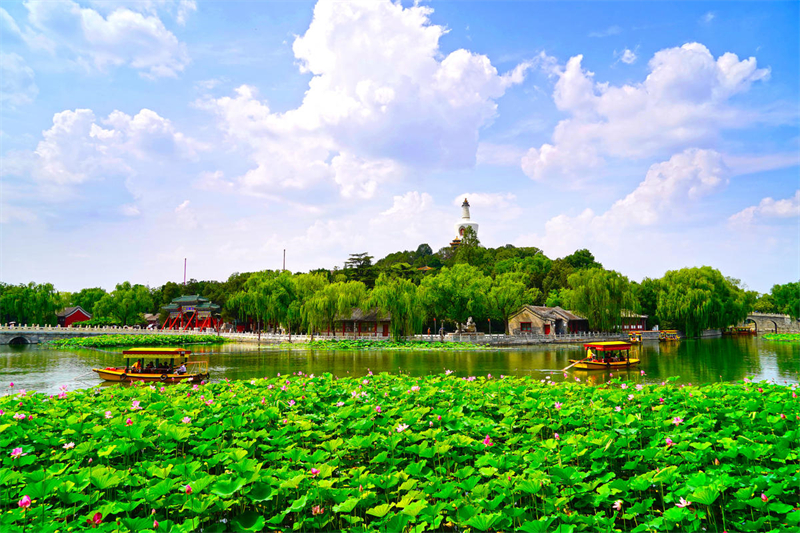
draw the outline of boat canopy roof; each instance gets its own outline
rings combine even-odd
[[[620,351],[629,350],[632,346],[632,344],[628,342],[618,341],[609,341],[605,342],[599,342],[583,344],[585,349],[593,349],[597,351]]]
[[[141,348],[133,348],[122,351],[123,355],[132,355],[139,356],[143,355],[166,356],[181,356],[191,354],[192,352],[183,348],[170,348],[148,347]]]

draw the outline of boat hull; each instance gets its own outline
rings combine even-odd
[[[586,361],[578,362],[572,368],[584,370],[601,370],[626,368],[636,366],[639,364],[640,360],[632,358],[626,361],[611,362],[607,363],[599,361],[594,362],[592,361]],[[571,364],[581,360],[570,360]]]
[[[106,381],[113,382],[128,382],[133,381],[175,383],[186,381],[197,381],[206,380],[210,377],[207,373],[203,374],[198,374],[152,373],[127,373],[122,369],[103,369],[93,368],[92,370],[97,373],[100,378]]]

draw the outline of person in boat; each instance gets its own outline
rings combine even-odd
[[[186,373],[187,371],[186,367],[184,363],[181,363],[180,367],[177,370],[177,374],[181,375]]]
[[[131,367],[131,372],[135,373],[139,373],[141,369],[141,366],[140,361],[136,360],[134,363]]]
[[[154,365],[152,361],[148,362],[148,363],[145,368],[146,372],[151,373],[152,373],[153,369],[154,369]]]

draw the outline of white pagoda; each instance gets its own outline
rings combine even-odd
[[[479,225],[475,222],[471,221],[470,216],[470,210],[469,212],[470,205],[467,199],[465,198],[462,204],[462,214],[461,219],[456,222],[454,226],[456,235],[454,239],[451,243],[451,246],[458,246],[461,242],[466,228],[470,226],[477,236]]]

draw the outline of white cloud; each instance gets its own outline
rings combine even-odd
[[[786,199],[776,200],[770,197],[767,197],[761,200],[758,205],[748,207],[733,215],[729,219],[729,224],[736,226],[748,226],[757,220],[761,220],[771,218],[788,218],[800,216],[800,189],[793,196]]]
[[[701,19],[702,22],[707,24],[714,20],[716,16],[717,15],[713,12],[709,11],[702,16]]]
[[[129,217],[135,217],[140,216],[141,212],[138,206],[134,204],[125,204],[120,207],[120,211],[124,216]]]
[[[622,33],[622,29],[617,25],[613,25],[603,30],[589,33],[589,37],[600,38],[618,35]]]
[[[583,69],[581,55],[571,58],[563,69],[559,69],[553,96],[557,108],[571,115],[559,123],[553,132],[553,142],[529,150],[522,163],[523,172],[536,181],[559,175],[578,176],[584,169],[602,166],[607,157],[638,158],[664,155],[692,146],[707,145],[716,139],[722,129],[745,127],[753,118],[727,105],[731,95],[748,90],[752,82],[769,78],[770,69],[757,69],[755,58],[740,60],[735,54],[726,53],[715,60],[708,49],[700,43],[689,43],[681,47],[661,50],[649,62],[650,73],[643,82],[633,85],[616,86],[595,82],[593,73]]]
[[[22,57],[15,53],[0,53],[0,106],[12,109],[32,103],[35,99],[39,91],[35,81],[34,71],[27,65]]]
[[[481,164],[501,166],[515,166],[519,165],[526,151],[515,146],[503,144],[498,144],[486,142],[480,142],[477,151],[477,164]]]
[[[47,48],[52,51],[67,50],[71,53],[71,59],[88,70],[105,70],[111,67],[128,66],[139,71],[142,76],[152,78],[177,76],[190,61],[185,44],[181,43],[174,34],[167,29],[157,14],[137,11],[117,6],[105,16],[94,9],[84,8],[70,0],[55,2],[30,0],[24,4],[28,11],[28,21],[30,26],[20,33],[31,46]],[[34,34],[39,44],[34,41]]]
[[[626,48],[621,54],[620,59],[623,63],[629,64],[633,64],[636,60],[637,56],[634,51]]]
[[[170,121],[147,109],[143,109],[133,117],[117,110],[99,122],[90,109],[78,109],[56,113],[53,118],[53,126],[44,132],[34,151],[9,153],[3,160],[4,175],[16,176],[38,185],[40,195],[52,201],[66,201],[80,184],[106,180],[110,178],[125,178],[127,187],[133,192],[137,192],[137,179],[148,174],[144,168],[153,165],[158,166],[169,160],[191,158],[202,145],[178,132]]]
[[[289,188],[304,188],[319,182],[337,183],[343,196],[367,198],[373,195],[379,183],[395,178],[405,168],[463,168],[475,165],[479,130],[494,118],[497,100],[512,85],[521,83],[531,63],[524,63],[501,76],[487,57],[461,49],[443,57],[437,41],[447,30],[429,22],[430,8],[417,5],[406,8],[390,1],[340,2],[320,0],[315,7],[313,20],[305,34],[296,38],[292,47],[301,71],[313,74],[301,106],[282,113],[273,113],[266,102],[258,101],[256,88],[241,85],[233,97],[200,100],[198,106],[215,112],[228,139],[247,149],[256,166],[239,179],[249,192]]]
[[[597,214],[589,207],[577,216],[559,215],[548,220],[545,226],[545,234],[541,237],[534,235],[526,237],[549,253],[562,255],[578,248],[600,244],[607,246],[618,246],[623,235],[627,235],[629,228],[653,226],[657,224],[667,225],[693,203],[703,197],[720,192],[727,187],[731,173],[725,164],[721,154],[713,150],[687,149],[666,161],[652,165],[647,172],[645,178],[634,191],[616,202],[605,213]]]

